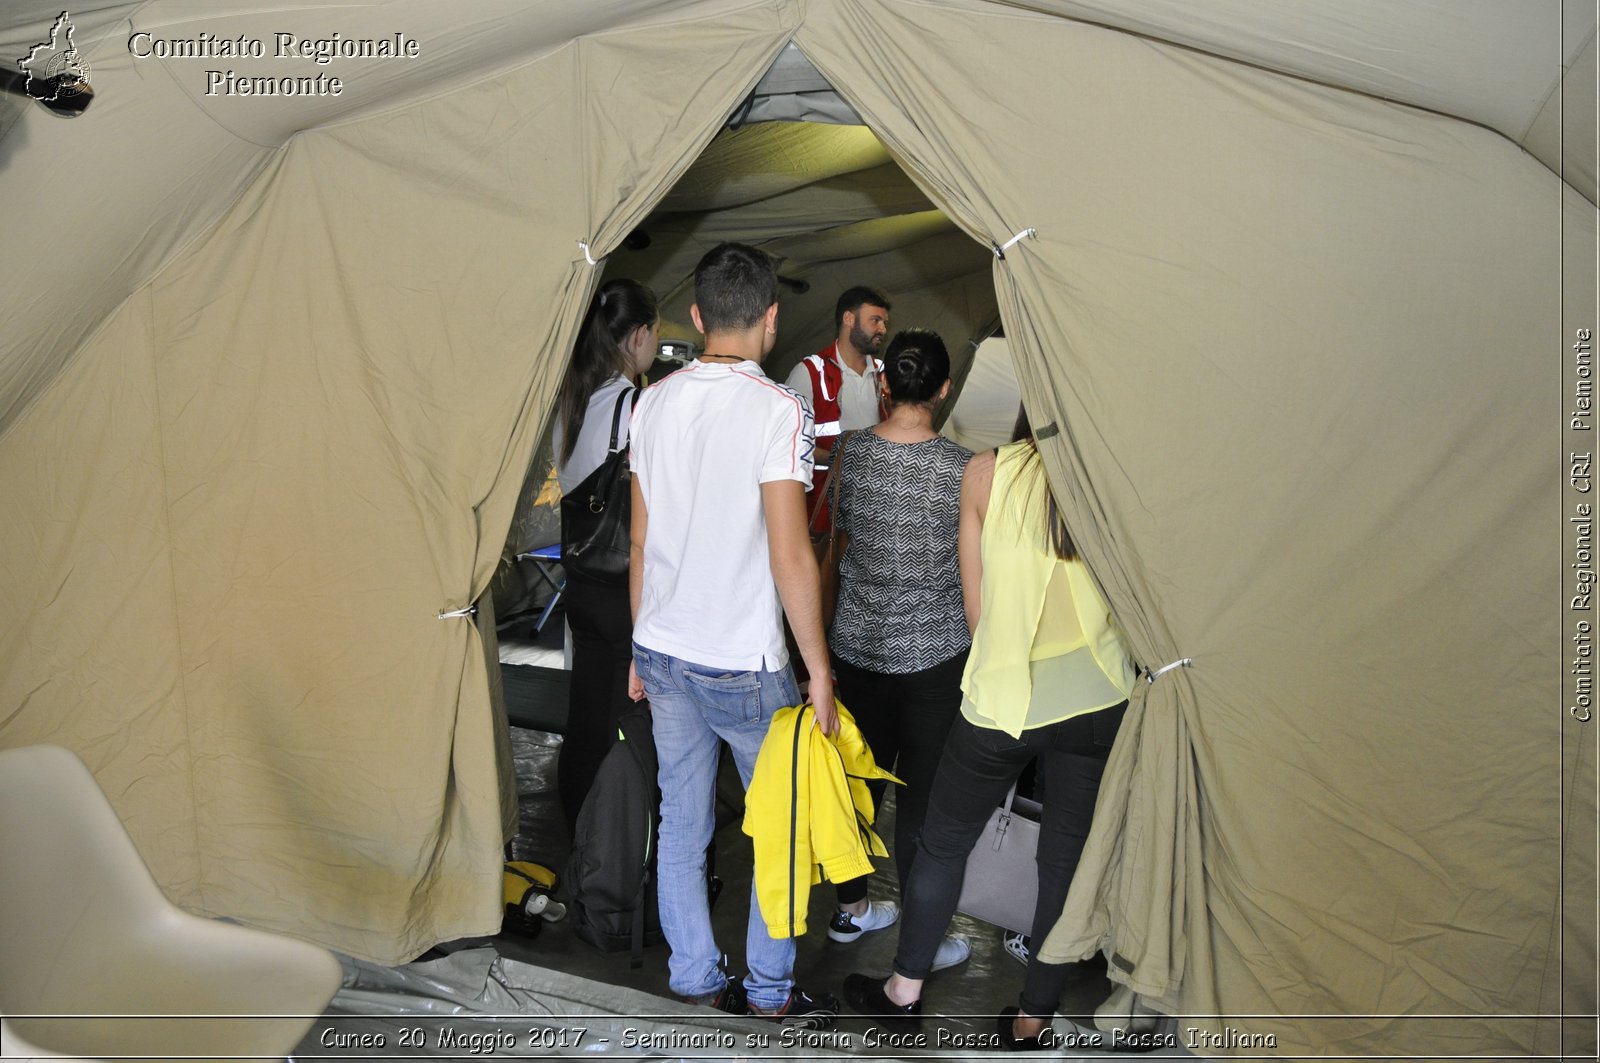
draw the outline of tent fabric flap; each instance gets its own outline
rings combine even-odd
[[[1023,395],[1077,543],[1147,669],[1192,658],[1135,700],[1063,920],[1040,954],[1058,962],[1106,947],[1113,974],[1214,1035],[1239,1029],[1303,1052],[1532,1051],[1556,1026],[1538,1018],[1560,848],[1555,674],[1535,647],[1555,646],[1556,544],[1532,513],[1553,511],[1558,490],[1544,445],[1520,429],[1548,415],[1547,393],[1506,352],[1540,348],[1560,307],[1559,242],[1593,240],[1550,206],[1578,195],[1504,136],[1450,119],[1087,24],[976,3],[863,0],[813,8],[795,41],[949,216],[985,244],[1033,228],[995,264],[996,288]],[[1409,1014],[1483,1016],[1446,1020],[1382,1018]],[[1414,784],[1417,758],[1430,765],[1428,786]],[[1047,70],[1052,94],[1032,91]]]
[[[108,556],[77,550],[11,584],[59,599],[127,577],[118,564],[145,553],[169,570],[145,619],[45,609],[0,642],[0,676],[23,705],[5,719],[5,737],[47,734],[65,718],[125,735],[84,750],[101,779],[152,773],[173,783],[128,793],[121,808],[143,849],[160,833],[174,851],[151,862],[194,910],[289,933],[377,963],[403,962],[442,940],[496,931],[500,922],[502,722],[492,710],[482,639],[466,609],[488,586],[526,469],[595,277],[576,241],[614,242],[692,160],[789,35],[770,8],[707,2],[690,15],[607,30],[486,82],[389,113],[296,137],[205,240],[170,264],[79,355],[86,386],[104,392],[131,366],[145,366],[144,401],[115,405],[109,431],[74,440],[49,480],[26,475],[83,389],[57,389],[36,405],[0,459],[16,517],[3,525],[5,556],[37,556],[28,543],[57,540],[50,497],[76,478],[125,460],[106,449],[142,436],[143,516]],[[171,667],[130,672],[143,685],[103,684],[28,647],[93,641],[179,656]],[[627,109],[603,106],[613,90],[639,97]],[[171,736],[152,751],[145,733]]]

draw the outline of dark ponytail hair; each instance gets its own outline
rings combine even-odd
[[[1047,537],[1052,551],[1059,560],[1068,561],[1077,559],[1079,555],[1049,484],[1025,408],[1019,404],[1018,415],[1013,429],[1012,442],[1025,442],[1032,452],[1029,458],[1030,469],[1025,474],[1029,480],[1030,502],[1032,492],[1042,488],[1045,493],[1046,507]],[[1022,483],[1020,475],[1012,486]]]
[[[631,279],[617,278],[603,284],[593,298],[575,344],[571,363],[563,381],[558,400],[563,438],[558,464],[564,466],[570,459],[583,424],[590,399],[596,390],[614,375],[632,376],[632,367],[621,345],[636,328],[654,325],[659,316],[656,298],[648,288]]]
[[[883,357],[884,378],[892,405],[927,405],[932,403],[940,388],[950,377],[950,360],[945,345],[938,334],[930,330],[913,328],[900,331],[890,340]]]

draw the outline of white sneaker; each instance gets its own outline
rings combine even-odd
[[[1020,932],[1008,931],[1003,934],[1003,949],[1012,958],[1025,965],[1029,962],[1030,951],[1028,937]]]
[[[864,933],[883,929],[892,925],[898,920],[900,912],[896,904],[888,901],[878,902],[869,901],[867,909],[860,917],[841,910],[837,912],[830,922],[827,937],[836,942],[847,943],[855,941]]]
[[[952,934],[944,937],[937,948],[930,970],[936,972],[961,964],[970,958],[972,950],[968,938],[959,934]]]

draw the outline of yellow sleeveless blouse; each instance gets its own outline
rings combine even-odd
[[[981,545],[983,572],[980,619],[962,681],[964,716],[974,725],[999,729],[1011,735],[1116,705],[1129,696],[1136,674],[1126,642],[1083,562],[1058,560],[1051,551],[1046,528],[1048,486],[1041,461],[1029,443],[1017,443],[999,447]]]

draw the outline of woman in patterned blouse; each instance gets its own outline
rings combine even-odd
[[[889,404],[889,415],[875,427],[851,434],[841,446],[834,474],[841,477],[835,524],[847,542],[840,566],[836,609],[829,637],[837,695],[852,713],[878,761],[906,783],[897,790],[893,857],[902,885],[916,850],[940,753],[962,702],[960,683],[971,640],[963,609],[957,548],[960,485],[971,452],[933,431],[934,413],[950,391],[948,352],[937,333],[912,328],[896,334],[885,349],[881,379]],[[892,901],[868,901],[866,877],[838,884],[839,910],[829,925],[829,938],[844,943],[893,924],[900,913]],[[967,940],[956,935],[943,940],[933,963],[935,971],[963,962],[971,953]]]

